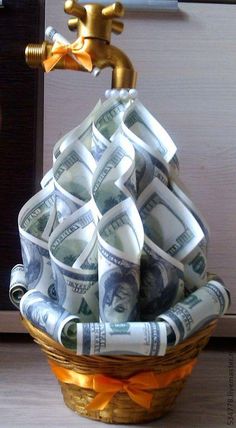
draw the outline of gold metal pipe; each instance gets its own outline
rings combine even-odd
[[[130,60],[121,50],[114,46],[106,43],[105,41],[93,39],[85,39],[83,48],[81,52],[85,51],[90,54],[92,60],[93,66],[102,69],[109,67],[113,68],[112,79],[112,88],[135,88],[136,85],[137,75]],[[32,68],[43,68],[43,61],[50,57],[52,48],[53,45],[47,42],[43,42],[41,45],[33,44],[28,45],[25,52],[27,64]],[[62,58],[56,65],[54,69],[64,69],[80,71],[87,71],[84,67],[67,56]]]
[[[77,16],[69,20],[69,28],[73,31],[77,30],[78,36],[84,38],[84,43],[81,52],[87,52],[91,57],[93,68],[103,69],[110,66],[113,69],[112,74],[112,88],[136,88],[137,73],[127,55],[115,46],[110,45],[111,31],[120,34],[123,29],[123,23],[112,19],[123,16],[124,10],[123,5],[118,2],[106,7],[98,4],[88,4],[84,6],[79,5],[75,0],[66,0],[65,5],[65,12]],[[28,45],[25,52],[27,64],[32,68],[43,67],[43,61],[52,56],[52,44],[48,42],[44,41],[41,45],[33,44]],[[79,64],[69,56],[65,55],[54,67],[56,69],[64,69],[80,71],[87,71],[83,66]]]

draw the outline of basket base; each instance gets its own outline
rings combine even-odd
[[[173,382],[170,388],[160,389],[153,394],[152,406],[150,410],[145,409],[136,404],[128,398],[126,394],[118,393],[116,395],[109,404],[109,407],[101,411],[90,411],[86,410],[86,406],[94,397],[94,393],[88,389],[85,396],[85,390],[81,391],[77,386],[65,384],[60,382],[61,389],[64,401],[67,407],[81,416],[94,420],[110,424],[137,424],[150,422],[162,417],[171,410],[185,383],[185,379],[174,383]]]

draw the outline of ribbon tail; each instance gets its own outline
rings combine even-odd
[[[112,399],[116,392],[117,391],[112,391],[114,392],[104,392],[98,393],[92,401],[87,405],[86,406],[86,410],[95,410],[93,411],[100,410],[104,410],[105,408],[109,403]]]
[[[75,54],[75,56],[80,64],[90,72],[92,71],[93,66],[92,61],[90,55],[86,52],[79,52],[81,53]]]
[[[60,60],[61,59],[63,55],[61,54],[54,54],[53,56],[43,61],[43,64],[46,72],[49,73],[55,66]]]
[[[153,394],[142,390],[141,392],[139,389],[133,388],[129,386],[130,387],[124,388],[131,399],[133,401],[140,405],[142,407],[146,409],[150,409],[151,407],[151,403],[153,396]]]

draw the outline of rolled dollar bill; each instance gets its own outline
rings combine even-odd
[[[51,216],[54,209],[54,197],[53,186],[49,185],[47,187],[39,192],[28,201],[22,208],[18,217],[18,224],[20,236],[21,248],[25,277],[28,289],[31,289],[35,288],[53,299],[56,299],[54,283],[48,249],[48,235],[51,228]],[[50,222],[50,226],[48,229],[47,227]],[[46,228],[48,232],[45,233]]]
[[[159,151],[159,152],[166,162],[170,162],[177,150],[176,146],[171,138],[164,128],[160,124],[144,106],[137,98],[130,106],[126,112],[123,121],[127,128],[134,134],[154,149]]]
[[[177,197],[164,185],[156,177],[153,180],[142,193],[138,199],[137,205],[143,224],[145,233],[153,242],[170,255],[181,261],[197,246],[204,236],[201,228],[191,213]]]
[[[159,151],[154,149],[143,141],[138,137],[122,122],[120,126],[116,132],[111,139],[118,144],[126,140],[130,142],[133,146],[135,150],[135,157],[136,181],[137,193],[139,196],[142,192],[153,179],[155,177],[159,178],[164,184],[168,185],[169,177],[169,165],[161,155]]]
[[[135,182],[135,173],[134,169],[135,163],[135,154],[133,146],[127,140],[117,145],[116,142],[111,143],[98,164],[92,181],[92,196],[95,204],[98,210],[98,214],[100,218],[105,213],[120,202],[130,196],[135,196],[136,191]],[[128,183],[127,187],[124,183]]]
[[[100,317],[103,322],[119,322],[134,321],[139,319],[139,309],[138,305],[139,301],[140,273],[140,259],[144,238],[142,223],[135,205],[132,199],[128,198],[107,212],[102,218],[98,226],[98,255],[99,277],[99,299]]]
[[[82,207],[61,223],[50,236],[49,243],[49,247],[56,291],[58,298],[58,304],[71,313],[79,315],[81,322],[92,322],[98,320],[98,294],[97,253],[96,220],[94,216],[91,201]]]
[[[184,297],[184,284],[183,277],[184,267],[179,261],[172,257],[162,250],[156,245],[145,235],[141,263],[141,274],[140,297],[140,305],[141,321],[154,321],[156,317],[164,312]]]
[[[229,292],[225,288],[219,281],[212,280],[196,291],[192,293],[186,298],[164,313],[159,316],[155,321],[165,320],[174,331],[176,337],[175,344],[179,343],[199,330],[212,321],[223,315],[228,309],[230,302]]]
[[[25,276],[24,267],[22,264],[16,264],[11,271],[10,281],[9,296],[10,299],[13,305],[17,307],[19,310],[20,301],[24,294],[27,292],[28,288]]]
[[[93,175],[96,168],[96,164],[91,154],[82,144],[78,145],[78,143],[71,143],[57,159],[53,167],[53,171],[56,193],[56,207],[58,220],[60,223],[75,211],[81,207],[90,200],[91,196],[92,180]]]
[[[101,323],[77,324],[77,349],[76,351],[78,355],[133,355],[160,356],[165,355],[167,346],[167,336],[165,323],[161,322],[144,322],[134,323],[130,322],[128,323]]]
[[[76,324],[80,322],[80,317],[71,314],[55,303],[38,291],[34,290],[29,290],[22,298],[20,302],[20,311],[23,317],[30,321],[33,325],[47,334],[66,348],[74,349],[76,345]]]
[[[84,120],[83,122],[71,130],[62,137],[58,141],[55,145],[53,151],[53,164],[59,156],[69,145],[74,143],[83,144],[89,151],[91,150],[92,134],[92,126],[95,115],[102,105],[100,99],[94,108]]]
[[[101,157],[110,144],[110,139],[116,131],[120,124],[123,117],[124,112],[130,104],[131,100],[121,100],[120,98],[112,97],[104,102],[100,108],[95,114],[94,119],[92,134],[92,140],[91,151],[97,162]]]

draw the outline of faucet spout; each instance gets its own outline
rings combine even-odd
[[[116,47],[112,45],[106,45],[104,63],[104,68],[109,66],[113,69],[112,72],[112,88],[118,88],[116,89],[125,88],[135,88],[137,80],[137,73],[134,69],[132,63],[128,57],[123,51]]]

